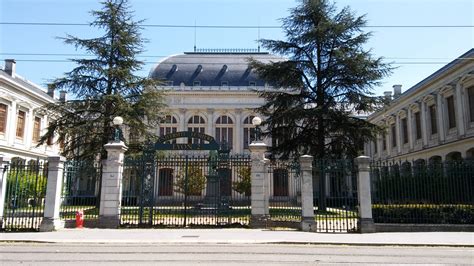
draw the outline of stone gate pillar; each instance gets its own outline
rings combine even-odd
[[[64,221],[60,221],[60,216],[61,196],[63,180],[63,175],[65,158],[61,156],[49,156],[48,159],[48,174],[46,192],[44,208],[44,214],[43,219],[40,225],[40,231],[45,232],[50,231],[54,231],[58,229],[64,228]]]
[[[250,226],[253,228],[265,228],[269,215],[269,197],[267,188],[268,184],[266,169],[266,165],[267,159],[265,159],[265,153],[267,149],[267,145],[261,141],[253,142],[249,145],[249,149],[251,152],[251,215]]]
[[[7,173],[10,160],[10,158],[4,157],[0,157],[0,229],[3,228],[3,220],[4,212],[6,201],[6,197],[7,177]]]
[[[358,190],[359,212],[359,222],[358,226],[361,233],[375,233],[375,227],[372,216],[372,208],[371,191],[370,168],[370,158],[366,156],[359,156],[354,160],[358,167]]]
[[[125,151],[129,148],[121,141],[119,142],[114,142],[104,145],[104,147],[107,152],[107,159],[103,161],[103,167],[101,185],[102,183],[100,199],[99,221],[99,227],[104,228],[118,228],[120,224],[120,216],[122,192],[123,164]]]
[[[313,196],[312,171],[313,156],[308,155],[300,156],[301,180],[301,194],[302,214],[301,229],[304,231],[316,231],[315,217],[314,212]]]

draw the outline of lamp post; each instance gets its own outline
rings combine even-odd
[[[115,116],[113,120],[113,125],[115,126],[114,133],[114,142],[119,142],[121,141],[122,133],[120,126],[123,124],[123,118],[119,116]]]
[[[252,119],[252,123],[254,127],[255,125],[255,133],[254,140],[257,142],[262,141],[261,136],[261,131],[260,126],[262,122],[262,119],[260,117],[256,116]]]

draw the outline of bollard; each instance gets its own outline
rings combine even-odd
[[[84,219],[83,215],[83,211],[77,211],[76,214],[76,228],[83,228]]]

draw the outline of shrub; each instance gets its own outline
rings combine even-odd
[[[381,205],[377,204],[372,207],[374,222],[379,223],[402,223],[425,224],[474,224],[474,207],[471,205],[392,205]]]

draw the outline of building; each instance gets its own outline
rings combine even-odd
[[[423,160],[427,162],[431,161],[469,159],[474,159],[474,50],[473,48],[401,94],[401,85],[394,85],[394,94],[392,99],[391,92],[385,92],[385,96],[391,100],[389,105],[369,116],[368,121],[386,128],[386,133],[377,137],[376,141],[365,144],[365,154],[376,160],[393,160],[410,161]]]
[[[37,146],[38,141],[46,129],[50,118],[47,114],[41,111],[41,107],[47,104],[54,102],[54,91],[45,92],[41,87],[28,81],[20,76],[16,72],[16,62],[12,59],[6,59],[4,69],[0,69],[0,152],[1,156],[9,157],[13,161],[17,160],[28,161],[44,160],[49,156],[58,155],[59,151],[58,145],[51,138],[46,145]]]
[[[256,115],[254,109],[260,107],[265,101],[259,97],[257,91],[271,89],[271,86],[257,76],[249,66],[248,61],[249,57],[263,62],[278,61],[283,59],[264,52],[259,52],[251,50],[213,50],[207,51],[187,52],[183,54],[168,57],[161,61],[150,71],[150,77],[164,81],[165,85],[158,88],[165,91],[169,114],[156,131],[156,135],[162,136],[169,133],[180,131],[190,131],[203,133],[213,136],[218,143],[226,143],[230,145],[233,153],[243,153],[248,151],[248,145],[251,141],[252,118]],[[193,143],[200,140],[188,140]]]

